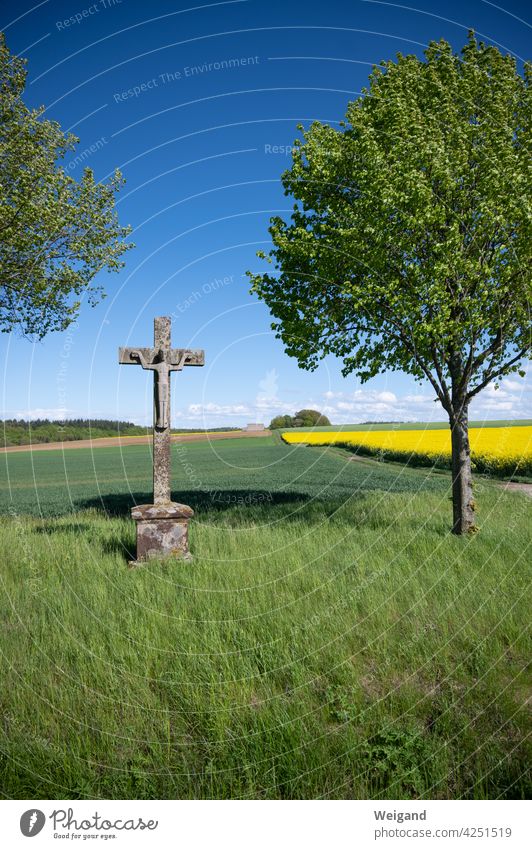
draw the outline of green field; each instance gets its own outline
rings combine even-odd
[[[450,535],[449,474],[347,458],[341,451],[287,446],[274,437],[174,445],[174,496],[196,507],[191,530],[192,564],[156,564],[128,570],[135,532],[127,513],[132,503],[150,500],[150,446],[6,454],[2,459],[0,512],[2,657],[0,787],[7,798],[520,798],[530,794],[528,638],[531,522],[532,500],[486,480],[477,483],[479,534],[467,539]]]
[[[375,422],[370,424],[348,424],[325,426],[293,428],[288,429],[291,431],[305,432],[312,431],[334,431],[332,432],[375,430],[379,431],[384,430],[416,430],[449,429],[449,422],[398,422],[394,423],[390,422]],[[488,427],[497,427],[528,426],[532,425],[532,419],[520,419],[516,420],[494,420],[470,421],[470,428]],[[286,427],[279,430],[286,430]]]
[[[226,501],[251,495],[257,502],[280,504],[290,501],[313,501],[314,505],[334,499],[348,500],[360,486],[363,492],[376,491],[409,492],[420,488],[441,492],[447,488],[447,479],[426,474],[421,476],[403,468],[392,470],[368,461],[363,471],[344,459],[340,463],[331,451],[308,451],[299,447],[285,445],[275,436],[222,441],[182,443],[173,447],[173,498],[190,504],[200,511],[217,512],[223,507],[216,495],[218,491],[226,492]],[[17,452],[3,455],[0,470],[0,514],[15,510],[20,513],[48,517],[93,507],[115,514],[125,514],[133,504],[151,501],[151,444],[122,447]]]

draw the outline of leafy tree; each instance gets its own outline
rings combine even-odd
[[[279,415],[273,418],[269,426],[270,429],[290,428],[299,427],[312,427],[317,425],[330,426],[330,422],[328,418],[315,410],[304,409],[296,413],[294,417],[288,414],[284,415]]]
[[[58,123],[43,118],[44,108],[28,109],[22,99],[26,78],[25,61],[12,55],[0,34],[0,331],[8,332],[17,325],[25,335],[41,338],[49,331],[64,329],[75,320],[80,304],[78,296],[87,291],[89,303],[94,305],[101,295],[101,287],[89,285],[102,268],[115,271],[124,266],[119,257],[131,246],[122,241],[131,230],[118,224],[113,198],[124,181],[117,170],[108,183],[96,183],[91,169],[87,167],[78,183],[58,163],[79,141],[74,135],[63,133]]]
[[[330,426],[330,422],[329,419],[318,411],[310,409],[304,409],[295,413],[295,419],[303,423],[293,426],[310,427],[321,425],[322,426]]]
[[[293,426],[292,421],[292,417],[289,415],[279,415],[274,417],[270,423],[269,428],[274,429],[289,428]]]
[[[316,121],[295,144],[292,167],[282,177],[285,192],[296,200],[290,223],[273,217],[270,228],[274,247],[268,258],[281,273],[250,274],[255,292],[267,303],[276,320],[272,326],[301,367],[314,369],[319,358],[331,353],[343,359],[343,374],[356,373],[365,381],[383,370],[401,370],[429,383],[449,417],[452,438],[453,532],[460,534],[475,529],[467,410],[472,399],[488,385],[519,368],[531,349],[531,183],[530,179],[531,127],[530,64],[520,76],[513,58],[479,42],[472,35],[458,56],[445,41],[431,43],[422,58],[401,55],[374,68],[362,96],[348,105],[346,120],[338,130]]]

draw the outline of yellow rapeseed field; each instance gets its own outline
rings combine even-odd
[[[450,430],[427,429],[423,430],[401,430],[282,432],[282,439],[289,444],[331,445],[340,444],[363,453],[390,459],[405,461],[415,465],[427,465],[450,466],[451,450]],[[473,465],[479,471],[501,475],[522,474],[532,474],[532,426],[510,426],[506,427],[470,428],[470,440]]]

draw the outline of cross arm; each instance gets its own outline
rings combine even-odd
[[[132,356],[133,352],[138,352],[142,354],[144,358],[147,362],[153,362],[156,353],[155,349],[149,348],[135,348],[119,347],[119,364],[129,364],[140,365],[139,359]]]
[[[184,366],[204,366],[205,362],[204,350],[200,349],[185,349],[185,355]],[[183,352],[182,349],[171,349],[172,359],[172,364],[178,363]]]
[[[172,348],[165,351],[165,362],[167,362],[170,368],[181,368],[184,366],[204,366],[205,362],[204,354],[204,350],[198,349],[182,349]],[[121,347],[119,350],[119,363],[139,365],[139,360],[131,355],[135,352],[140,352],[146,362],[152,364],[157,356],[159,351],[155,348],[147,348]]]

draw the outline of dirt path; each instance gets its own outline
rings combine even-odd
[[[83,448],[99,448],[134,445],[151,443],[151,435],[143,436],[121,437],[108,437],[60,442],[38,443],[0,448],[0,453],[8,453],[24,451],[44,451]],[[202,433],[176,434],[172,436],[172,442],[177,443],[203,441],[210,441],[222,439],[262,437],[272,435],[268,429],[261,431],[237,431]]]
[[[512,482],[502,482],[498,485],[504,489],[510,491],[522,492],[532,498],[532,484],[528,483]]]

